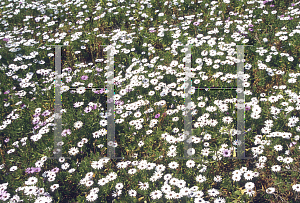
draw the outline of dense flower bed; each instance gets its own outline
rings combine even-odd
[[[300,74],[299,55],[300,46],[299,1],[207,1],[188,0],[168,1],[132,1],[116,0],[95,2],[90,0],[29,2],[13,0],[0,1],[0,88],[1,113],[0,136],[0,201],[5,202],[210,202],[300,202],[299,165],[299,120],[300,98],[297,78]],[[185,80],[187,67],[185,55],[188,50],[184,45],[191,45],[191,66],[192,86],[197,88],[191,90],[192,135],[187,141],[193,145],[186,152],[196,158],[183,159],[185,151]],[[55,81],[57,74],[61,74],[62,132],[58,145],[62,147],[62,157],[55,159],[54,141],[55,121]],[[236,45],[253,45],[244,47],[244,66],[243,81],[245,104],[239,105],[237,98],[237,49]],[[237,138],[237,109],[245,109],[245,156],[252,159],[229,159],[237,156],[237,146],[241,143]],[[115,142],[108,142],[108,121],[107,102],[114,102]],[[107,50],[112,50],[114,63],[114,98],[108,98],[109,61],[107,55]],[[57,49],[46,45],[61,45],[61,72],[55,72]],[[108,147],[114,147],[117,159],[107,158]]]

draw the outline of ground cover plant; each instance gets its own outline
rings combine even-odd
[[[170,1],[160,0],[138,1],[125,0],[97,1],[86,0],[66,1],[36,1],[2,0],[0,4],[0,117],[2,121],[0,128],[0,202],[214,202],[299,202],[300,183],[299,170],[299,120],[300,98],[297,78],[300,74],[300,40],[299,1],[232,1],[228,0],[210,1],[186,0]],[[237,104],[237,52],[236,45],[253,45],[244,47],[244,82],[245,104],[245,155],[253,159],[227,159],[236,156],[237,140]],[[191,52],[192,86],[205,89],[194,89],[191,96],[192,104],[193,133],[190,140],[193,144],[189,152],[198,159],[176,159],[184,156],[185,64],[185,45],[192,45]],[[109,143],[115,150],[116,156],[124,159],[107,159],[107,89],[108,63],[107,50],[114,46],[114,67],[115,143]],[[61,74],[62,128],[62,158],[51,159],[54,155],[54,91],[56,74]],[[55,48],[45,45],[66,45],[61,47],[61,73],[55,73]],[[223,87],[216,90],[210,87]]]

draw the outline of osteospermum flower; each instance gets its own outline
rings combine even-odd
[[[62,135],[64,138],[67,134],[70,135],[71,134],[71,130],[69,129],[65,129],[66,130],[63,130]]]
[[[109,182],[110,181],[106,178],[103,178],[98,180],[98,184],[101,186],[103,186]]]
[[[281,170],[281,166],[279,165],[273,165],[271,168],[272,171],[275,172],[279,172]]]
[[[56,190],[59,186],[59,184],[52,184],[54,185],[50,186],[50,188],[52,192]]]
[[[33,167],[29,168],[28,168],[24,171],[29,174],[30,173],[34,173],[34,169],[36,168]]]
[[[240,181],[241,180],[241,176],[239,175],[233,175],[232,177],[233,181]]]
[[[150,195],[152,199],[160,199],[162,196],[162,192],[160,190],[156,190],[152,192],[151,191]]]
[[[197,176],[196,179],[197,182],[202,183],[206,181],[206,177],[200,174],[200,175]]]
[[[97,200],[98,196],[98,194],[94,193],[92,193],[88,195],[87,194],[86,198],[88,202],[92,202],[96,200]]]
[[[136,191],[131,189],[131,190],[128,191],[128,195],[132,197],[134,197],[138,194],[137,193]]]
[[[149,187],[149,183],[147,182],[143,183],[141,182],[137,185],[139,185],[141,190],[147,190]]]
[[[77,108],[83,105],[85,103],[83,102],[76,102],[73,104],[75,108]]]
[[[217,182],[221,182],[222,181],[222,177],[219,175],[218,175],[214,177],[214,181]]]
[[[59,168],[56,167],[51,170],[51,171],[57,173],[59,172]]]
[[[246,171],[244,174],[244,178],[247,180],[251,180],[253,177],[253,172],[251,171]]]
[[[190,156],[195,154],[195,149],[194,148],[190,148],[187,150],[187,154]]]
[[[231,155],[231,151],[227,149],[224,149],[223,152],[223,156],[226,157],[230,157]]]
[[[29,177],[27,181],[25,181],[25,184],[28,185],[33,185],[37,183],[38,181],[39,180],[35,177]]]
[[[77,88],[76,92],[79,94],[83,94],[86,90],[85,91],[85,87],[81,87]]]
[[[79,151],[77,147],[73,147],[69,150],[69,154],[72,156],[77,154],[78,152],[79,154]]]
[[[91,165],[92,167],[92,168],[96,169],[100,169],[104,167],[104,165],[98,161],[93,161]]]
[[[117,178],[117,174],[114,172],[112,172],[108,174],[107,179],[110,181],[112,181],[116,179]]]
[[[88,76],[87,75],[83,75],[82,77],[81,75],[81,80],[87,80],[88,78]]]
[[[245,188],[248,189],[253,189],[255,186],[256,185],[252,182],[248,182],[245,184]]]
[[[61,89],[61,93],[63,93],[69,91],[70,87],[69,89],[69,86],[62,86]]]
[[[213,188],[207,191],[209,195],[209,196],[213,196],[214,197],[220,194],[219,191]]]
[[[161,191],[166,194],[167,193],[171,191],[171,186],[166,183],[161,187]]]
[[[300,184],[296,184],[292,186],[292,189],[297,192],[300,192]]]
[[[220,197],[219,197],[215,199],[214,202],[215,203],[226,203],[226,200],[224,198]]]
[[[270,187],[266,189],[266,193],[269,194],[273,194],[275,192],[275,188],[274,187]]]
[[[246,106],[245,109],[247,111],[251,109],[251,107],[250,106]]]
[[[169,168],[174,169],[175,169],[180,165],[176,162],[174,161],[168,164]]]
[[[11,170],[12,172],[17,170],[18,167],[17,166],[13,166],[10,168],[10,172]]]
[[[41,171],[41,168],[40,167],[36,167],[35,169],[34,167],[34,172],[38,172],[37,173]]]
[[[170,191],[166,193],[165,196],[166,199],[174,199],[175,197],[175,192],[174,191]]]
[[[186,162],[186,166],[189,168],[191,168],[195,166],[195,162],[193,160],[189,160]]]
[[[132,175],[133,174],[137,172],[137,169],[133,168],[128,170],[128,174]]]
[[[78,121],[74,123],[74,128],[78,129],[82,127],[83,126],[83,122],[79,121]]]
[[[253,189],[246,189],[245,195],[246,194],[251,197],[252,196],[256,193]]]
[[[123,187],[124,186],[123,183],[117,183],[115,186],[115,187],[117,190],[121,190]]]

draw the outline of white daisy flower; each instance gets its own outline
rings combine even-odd
[[[245,188],[248,189],[253,189],[255,186],[256,185],[252,182],[248,182],[245,184]]]
[[[136,191],[131,189],[131,190],[128,191],[128,195],[132,197],[134,197],[138,194],[137,193]]]
[[[275,188],[274,187],[270,187],[266,189],[266,193],[269,194],[273,194],[275,192]]]
[[[80,87],[76,89],[76,91],[78,94],[82,94],[85,93],[86,89],[85,91],[85,87]]]
[[[35,177],[29,177],[27,181],[25,181],[25,184],[28,185],[35,185],[38,181],[39,180]]]
[[[297,192],[300,192],[300,184],[296,184],[292,186],[292,189]]]
[[[82,121],[78,121],[74,123],[74,127],[77,129],[81,128],[83,126],[83,122]]]

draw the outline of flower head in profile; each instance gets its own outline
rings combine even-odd
[[[34,172],[38,172],[37,173],[41,171],[41,168],[39,167],[35,168],[34,167]]]
[[[56,167],[51,170],[51,171],[57,173],[59,172],[59,168]]]
[[[50,115],[50,111],[49,110],[45,110],[41,115],[45,117],[46,116]]]

